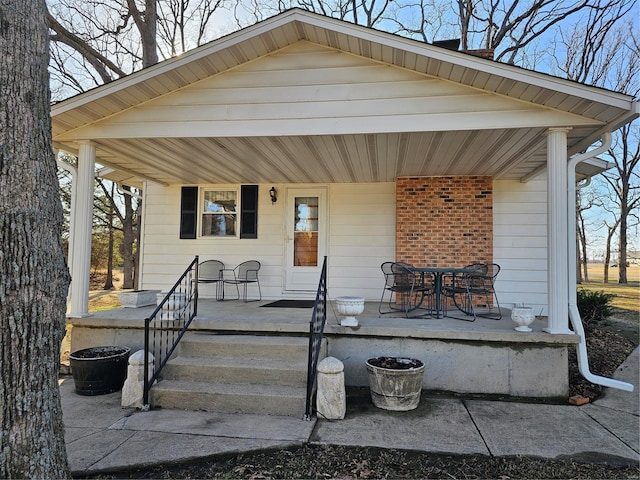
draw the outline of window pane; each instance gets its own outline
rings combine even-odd
[[[295,232],[318,232],[318,197],[296,197],[295,202],[296,206],[295,215]]]
[[[236,214],[228,215],[203,215],[202,236],[235,236],[236,232],[235,224],[236,224]]]
[[[237,217],[236,213],[237,207],[237,191],[221,191],[207,190],[203,194],[202,236],[236,236],[236,223]]]
[[[204,191],[204,212],[236,212],[236,191]]]

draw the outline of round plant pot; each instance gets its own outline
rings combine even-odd
[[[511,317],[512,321],[516,323],[519,327],[515,327],[515,330],[521,332],[531,332],[532,330],[529,326],[535,319],[535,315],[534,311],[532,307],[514,307],[512,310]]]
[[[425,367],[423,362],[417,359],[398,357],[375,357],[367,360],[366,364],[372,401],[375,406],[382,409],[397,411],[406,411],[416,409],[419,403]]]
[[[71,371],[74,381],[76,393],[89,396],[111,393],[120,390],[123,386],[126,377],[130,347],[112,346],[98,346],[77,351],[70,354],[69,358]]]
[[[364,310],[365,299],[361,297],[347,296],[336,297],[336,306],[338,313],[345,316],[340,323],[343,326],[358,327],[358,322],[355,316],[362,314]]]

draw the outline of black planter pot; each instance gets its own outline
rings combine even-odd
[[[98,346],[77,351],[70,354],[70,365],[76,392],[81,395],[100,395],[114,392],[122,389],[126,376],[130,351],[130,347],[110,346]]]

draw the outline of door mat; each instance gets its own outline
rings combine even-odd
[[[280,300],[265,304],[260,307],[268,307],[291,308],[313,308],[315,301],[313,300]]]

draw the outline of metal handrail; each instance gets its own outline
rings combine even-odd
[[[313,396],[317,373],[317,369],[323,337],[324,327],[326,323],[327,273],[327,258],[325,255],[323,263],[321,275],[317,291],[316,299],[314,304],[312,316],[310,323],[308,360],[306,405],[304,419],[311,420],[313,405]]]
[[[149,391],[151,387],[158,378],[161,371],[170,358],[192,321],[197,315],[198,285],[198,257],[197,255],[175,284],[168,292],[149,317],[145,319],[144,364],[143,410],[149,410]],[[151,378],[149,378],[149,353],[153,354],[154,369]],[[149,338],[153,331],[153,339]],[[153,330],[150,326],[154,322]]]

